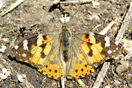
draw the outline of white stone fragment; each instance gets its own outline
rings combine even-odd
[[[2,73],[0,73],[0,79],[5,79],[9,76],[11,72],[9,70],[8,72],[6,68],[3,68],[2,71]]]
[[[26,54],[24,53],[21,55],[24,57],[26,57]]]
[[[17,50],[16,53],[17,54],[18,54]]]
[[[7,71],[6,67],[5,69],[4,67],[2,70],[2,73],[6,73]]]
[[[5,52],[6,46],[3,45],[1,49],[0,48],[0,52],[3,52],[1,53]]]
[[[116,85],[120,85],[122,83],[118,81],[119,80],[114,80]]]
[[[110,38],[109,37],[105,37],[105,42],[106,40],[105,47],[109,47],[110,45]]]
[[[24,82],[23,77],[22,79],[22,75],[17,74],[19,75],[17,75],[19,82]]]
[[[112,88],[108,85],[103,88]]]
[[[117,41],[114,43],[117,45],[120,43]]]
[[[0,73],[0,78],[2,78],[4,74],[2,73]]]
[[[23,41],[23,46],[24,50],[28,50],[28,45],[27,47],[28,41],[26,40]]]
[[[6,79],[8,77],[2,73],[0,73],[0,82],[2,78],[3,79]]]
[[[3,75],[2,79],[6,79],[8,76],[7,75]]]
[[[19,82],[24,82],[26,78],[26,75],[24,74],[20,75],[20,74],[17,75]]]
[[[101,4],[100,3],[96,1],[92,1],[93,5],[93,7],[98,7],[96,6]]]
[[[10,75],[11,71],[7,71],[6,74],[8,77]]]
[[[21,54],[17,54],[20,56],[21,56]]]

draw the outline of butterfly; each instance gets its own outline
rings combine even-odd
[[[65,18],[62,27],[61,31],[60,31],[57,33],[44,34],[40,34],[37,36],[32,37],[28,39],[26,39],[22,42],[17,45],[15,45],[13,49],[11,51],[15,56],[17,61],[19,61],[27,63],[31,65],[37,69],[40,72],[48,77],[56,80],[60,80],[62,77],[68,79],[79,79],[83,78],[87,75],[88,75],[95,70],[95,68],[104,62],[109,59],[111,59],[121,54],[122,48],[120,44],[113,39],[110,38],[106,36],[94,33],[78,33],[72,32],[67,24],[66,16],[64,16]]]

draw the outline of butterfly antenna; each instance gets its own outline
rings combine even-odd
[[[73,18],[76,13],[80,10],[81,6],[80,4],[78,11],[77,9],[76,12],[71,16],[71,20]]]
[[[54,13],[54,10],[58,8],[58,5],[51,5],[53,6],[49,6],[49,11],[48,9],[49,15],[51,15],[52,18],[48,19],[49,20],[46,26],[48,27],[48,29],[52,29],[50,28],[52,27],[49,28],[50,22],[51,23],[55,23],[55,18],[56,18],[53,14],[52,16],[52,12],[51,14],[49,13],[53,11]],[[54,26],[55,26],[55,25],[54,24]]]

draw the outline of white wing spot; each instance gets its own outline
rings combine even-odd
[[[23,43],[24,50],[28,50],[28,45],[27,47],[28,41],[26,40],[24,40]]]
[[[26,57],[26,54],[24,53],[21,55],[24,57]]]
[[[109,47],[110,45],[110,38],[109,37],[105,37],[105,42],[106,40],[105,47]]]
[[[110,50],[109,49],[107,53],[110,54],[113,52]]]
[[[17,50],[19,46],[17,45],[16,45],[13,47]]]
[[[115,49],[118,50],[118,48]]]
[[[113,52],[116,52],[116,50],[113,50]]]
[[[17,54],[18,54],[17,50],[16,53]]]
[[[21,56],[21,54],[17,54],[20,56]]]

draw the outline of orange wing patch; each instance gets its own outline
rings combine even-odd
[[[37,45],[36,46],[34,45],[31,46],[31,50],[30,51],[32,55],[32,57],[29,57],[30,62],[31,60],[31,65],[36,65],[43,66],[44,63],[46,59],[44,56],[48,55],[51,49],[51,45],[48,43],[46,43],[50,41],[50,40],[49,36],[44,36],[40,35],[36,38],[38,38],[37,41]]]
[[[44,43],[46,43],[50,41],[50,40],[49,36],[44,36],[40,35],[36,38],[38,38],[37,42],[37,46],[39,46],[43,44]]]
[[[89,63],[94,64],[92,63],[98,62],[104,58],[105,56],[106,55],[101,55],[101,51],[103,50],[103,47],[101,47],[101,43],[95,44],[93,45],[92,43],[89,48],[88,45],[85,41],[81,46],[85,53],[86,54],[88,54],[88,59]],[[96,48],[97,47],[99,48]]]

